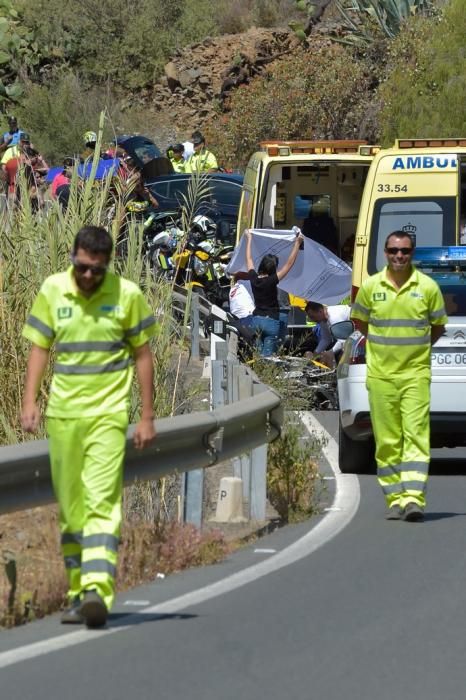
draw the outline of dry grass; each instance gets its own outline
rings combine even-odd
[[[0,626],[9,627],[46,615],[60,608],[63,602],[67,587],[63,563],[60,552],[57,510],[55,506],[48,506],[0,517],[0,538],[2,566],[0,572]]]
[[[49,506],[12,514],[0,516],[0,627],[6,628],[22,624],[60,610],[64,606],[67,587],[65,572],[59,544],[59,534],[56,506]],[[234,548],[228,544],[219,530],[201,533],[191,525],[174,522],[151,523],[132,515],[131,519],[126,518],[122,529],[117,576],[117,591],[123,591],[140,584],[154,582],[157,573],[170,574],[189,567],[206,565],[220,561]]]

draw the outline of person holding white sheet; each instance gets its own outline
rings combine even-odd
[[[244,231],[247,241],[246,250],[246,262],[255,304],[251,326],[257,334],[256,346],[262,356],[266,357],[274,354],[277,350],[280,330],[280,309],[277,289],[279,281],[285,277],[294,265],[302,242],[304,238],[298,228],[296,236],[290,255],[284,265],[277,271],[278,261],[277,256],[269,254],[262,258],[256,272],[252,256],[252,233],[248,230]]]

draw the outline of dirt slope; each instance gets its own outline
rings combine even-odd
[[[202,42],[177,51],[170,62],[166,64],[164,74],[159,82],[142,93],[133,96],[131,102],[134,107],[135,100],[149,110],[153,124],[153,132],[161,146],[188,139],[193,130],[200,129],[215,116],[216,112],[224,109],[225,100],[231,90],[259,75],[274,61],[291,50],[298,43],[293,33],[286,29],[263,29],[253,28],[243,34],[225,35],[214,38],[207,38]]]
[[[321,37],[336,28],[332,0],[315,0],[319,10],[306,28],[307,40],[302,44],[294,32],[285,27],[269,29],[254,27],[242,34],[223,35],[215,38],[208,37],[202,42],[177,51],[166,65],[161,80],[141,93],[132,96],[131,107],[138,103],[151,114],[152,134],[163,148],[172,143],[188,139],[194,129],[202,129],[220,113],[228,109],[228,96],[240,85],[259,78],[280,58],[295,51],[311,50],[314,37]]]

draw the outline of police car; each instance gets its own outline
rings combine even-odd
[[[442,291],[449,320],[445,333],[435,344],[432,350],[431,425],[431,447],[454,447],[466,445],[466,247],[417,247],[413,259],[413,264],[438,283]],[[337,337],[347,337],[342,356],[337,369],[339,405],[339,448],[340,468],[342,472],[367,473],[375,470],[374,449],[368,399],[366,388],[365,337],[353,330],[348,321],[331,328]]]

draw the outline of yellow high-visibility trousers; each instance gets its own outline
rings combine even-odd
[[[430,458],[430,378],[418,377],[414,371],[412,377],[398,377],[387,379],[368,377],[367,382],[371,417],[376,447],[377,476],[388,506],[399,505],[403,508],[411,501],[424,508]]]
[[[53,486],[58,501],[62,548],[69,585],[68,595],[70,599],[80,597],[85,590],[96,590],[110,610],[114,599],[117,552],[120,533],[123,466],[128,418],[127,412],[119,412],[115,414],[76,419],[48,418],[47,423]]]

